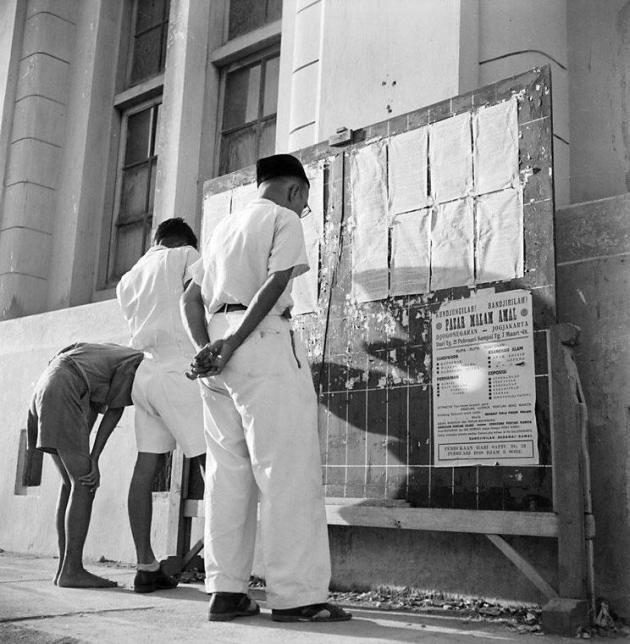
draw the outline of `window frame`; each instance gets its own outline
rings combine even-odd
[[[138,4],[139,0],[133,0],[132,5],[130,9],[131,13],[129,24],[129,30],[127,40],[127,49],[126,64],[124,74],[124,79],[122,84],[126,89],[130,88],[134,88],[164,73],[163,69],[154,74],[138,80],[134,83],[132,79],[136,39],[136,27],[138,16]],[[141,33],[145,33],[158,27],[162,28],[166,24],[167,26],[163,41],[160,48],[160,61],[165,67],[168,41],[168,26],[170,23],[170,18],[171,0],[164,0],[169,5],[165,15],[160,23],[149,28]]]
[[[103,289],[113,288],[121,278],[113,276],[116,260],[118,223],[120,217],[124,170],[125,166],[124,161],[127,145],[127,126],[129,117],[133,115],[161,104],[163,98],[162,93],[128,104],[119,110],[120,124],[120,134],[116,167],[116,172],[114,196],[114,207],[109,228],[108,241],[108,247],[103,285]],[[153,213],[147,213],[143,218],[143,225],[151,224],[153,217]],[[158,159],[156,142],[159,132],[155,131],[154,153],[149,160]],[[142,253],[146,252],[146,247]]]
[[[282,14],[279,19],[273,20],[266,20],[260,25],[246,32],[241,33],[229,38],[231,0],[225,0],[225,9],[223,31],[223,42],[225,43],[232,42],[241,38],[247,38],[249,35],[262,30],[277,22],[282,22]],[[263,1],[265,2],[265,14],[267,14],[269,0],[258,0],[258,2]]]
[[[98,254],[98,267],[91,301],[103,301],[115,296],[114,290],[119,280],[112,277],[115,258],[115,251],[117,224],[121,205],[120,200],[122,193],[122,165],[126,147],[127,119],[129,115],[146,107],[149,103],[163,102],[165,70],[130,85],[137,17],[138,0],[124,0],[124,7],[121,17],[121,25],[118,60],[116,67],[116,91],[112,106],[113,134],[108,165],[108,183],[105,214],[102,221]],[[174,0],[169,0],[169,10],[160,26],[167,22],[170,26]],[[167,27],[162,61],[165,67],[168,51],[168,38],[169,28]]]
[[[238,58],[218,67],[218,71],[220,75],[220,87],[218,97],[218,114],[215,141],[214,160],[215,176],[221,176],[221,159],[223,136],[247,129],[253,125],[256,129],[258,147],[262,126],[273,119],[277,122],[277,100],[275,113],[269,116],[261,116],[264,106],[264,97],[267,67],[266,62],[274,58],[280,58],[280,39],[275,43],[270,45],[264,41],[259,49],[249,52]],[[223,123],[227,90],[227,78],[229,74],[242,69],[254,66],[261,63],[261,75],[258,102],[258,117],[245,123],[223,130]]]

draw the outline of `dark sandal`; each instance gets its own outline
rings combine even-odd
[[[333,622],[346,621],[352,619],[352,614],[335,605],[327,603],[322,603],[287,609],[272,609],[272,620],[280,622]]]
[[[260,611],[259,605],[246,594],[242,593],[228,593],[216,592],[212,594],[209,606],[208,617],[208,621],[230,621],[237,617],[246,617],[258,615]]]

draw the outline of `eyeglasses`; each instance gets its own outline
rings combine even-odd
[[[304,218],[309,215],[312,211],[308,204],[303,208],[303,209],[300,215],[300,218]]]

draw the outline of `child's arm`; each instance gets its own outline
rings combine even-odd
[[[183,323],[188,335],[197,351],[209,343],[209,338],[206,325],[205,310],[200,287],[196,282],[189,283],[180,299],[180,310]]]
[[[90,472],[79,479],[81,483],[89,487],[94,491],[100,486],[100,474],[98,466],[98,461],[104,447],[113,431],[117,425],[124,411],[124,407],[107,409],[99,425],[90,456]]]

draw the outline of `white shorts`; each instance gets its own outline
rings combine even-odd
[[[193,457],[205,453],[206,449],[203,421],[203,408],[197,382],[188,380],[184,374],[185,367],[178,363],[164,363],[146,357],[136,372],[132,392],[132,397],[135,408],[135,429],[137,448],[139,452],[154,453],[163,453],[172,451],[178,443],[187,457]]]

